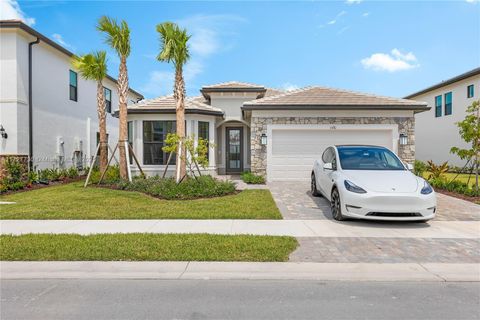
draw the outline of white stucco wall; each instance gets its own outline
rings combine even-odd
[[[142,169],[146,175],[151,176],[158,175],[162,175],[165,169],[165,165],[145,165],[143,159],[143,121],[175,121],[176,117],[175,114],[128,114],[128,121],[133,123],[133,147],[135,154],[141,165]],[[198,122],[200,121],[209,122],[209,134],[211,145],[210,143],[209,158],[209,167],[205,170],[210,174],[215,174],[216,152],[216,138],[215,127],[216,117],[214,116],[191,114],[185,114],[186,126],[186,135],[189,136],[193,135],[197,140],[198,136]],[[134,161],[130,167],[134,175],[139,175],[139,170]],[[175,169],[175,165],[170,165],[166,174],[170,176],[174,174]]]
[[[96,83],[92,81],[87,81],[78,76],[78,101],[70,101],[69,96],[69,74],[71,57],[41,41],[39,44],[33,46],[32,70],[33,94],[33,152],[34,164],[40,168],[54,167],[58,165],[58,157],[61,153],[65,158],[65,167],[71,166],[74,151],[81,144],[83,154],[86,160],[93,155],[96,149],[96,133],[98,129],[98,124],[96,106]],[[0,154],[28,154],[28,43],[35,40],[32,36],[18,29],[1,29],[0,36],[0,66],[1,70],[0,75],[1,84],[0,97],[0,122],[8,133],[8,139],[2,139],[0,146]],[[107,128],[110,143],[114,144],[118,138],[118,119],[107,114]],[[118,105],[118,97],[115,83],[106,78],[103,84],[112,91],[112,110]],[[131,93],[128,100],[136,100],[140,97]],[[64,142],[62,149],[59,144],[60,139]],[[116,74],[117,70],[111,70],[111,74]]]
[[[423,161],[432,160],[436,163],[440,163],[448,161],[450,165],[461,166],[465,165],[465,161],[450,153],[450,148],[454,146],[463,147],[469,146],[461,139],[457,125],[455,123],[464,119],[466,115],[466,109],[475,100],[480,99],[480,74],[437,89],[421,95],[417,96],[411,99],[426,102],[431,108],[429,111],[421,113],[415,115],[416,123],[416,158]],[[444,107],[445,99],[444,94],[452,91],[452,114],[445,116]],[[439,95],[442,95],[442,117],[435,117],[435,103],[434,98]],[[474,98],[467,98],[467,86],[472,84],[474,85]]]

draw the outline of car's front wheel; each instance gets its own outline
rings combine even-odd
[[[340,221],[345,220],[344,216],[342,215],[341,204],[340,193],[339,195],[338,189],[334,188],[331,195],[331,207],[332,215],[335,220]]]
[[[313,172],[311,175],[311,194],[316,197],[320,196],[320,194],[318,190],[317,191],[316,182],[315,174]]]

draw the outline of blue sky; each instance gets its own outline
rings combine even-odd
[[[86,53],[92,50],[108,49],[95,29],[96,22],[102,14],[127,21],[131,29],[132,51],[128,64],[131,87],[143,93],[147,98],[172,93],[172,66],[155,60],[159,47],[158,36],[155,30],[156,24],[166,21],[177,22],[191,33],[191,60],[184,70],[189,95],[196,95],[202,85],[234,80],[256,83],[271,87],[291,89],[308,85],[322,85],[400,97],[471,69],[480,66],[480,4],[478,0],[441,1],[351,1],[241,2],[228,2],[82,1],[24,1],[2,0],[1,18],[22,18],[40,32],[54,39],[76,53]],[[109,74],[117,76],[118,59],[113,52],[109,52]]]

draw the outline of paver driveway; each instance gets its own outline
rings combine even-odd
[[[333,219],[331,213],[329,201],[322,197],[312,197],[309,190],[310,186],[308,182],[276,182],[268,185],[277,205],[284,219],[300,219],[304,220],[311,219]],[[473,203],[441,194],[437,193],[437,215],[435,220],[450,221],[480,221],[480,206]]]
[[[427,262],[454,263],[480,263],[480,240],[463,238],[456,239],[446,238],[417,238],[371,237],[367,236],[363,237],[337,237],[297,238],[301,246],[289,256],[291,261],[310,262],[341,262],[390,263],[403,263],[412,262],[423,263]],[[333,219],[328,201],[321,197],[311,197],[309,190],[309,184],[305,182],[277,182],[268,185],[284,219]],[[480,206],[472,203],[437,193],[438,209],[435,220],[450,221],[480,221]],[[372,230],[393,224],[400,224],[397,222],[351,221],[337,222],[355,227],[355,226],[372,227]],[[429,228],[428,224],[421,224],[409,222],[405,223],[401,222],[414,228],[422,227]]]

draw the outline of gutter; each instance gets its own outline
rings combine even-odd
[[[32,108],[33,101],[32,78],[32,49],[33,45],[40,43],[40,39],[38,36],[35,41],[29,43],[28,54],[28,61],[29,89],[28,93],[29,115],[29,155],[28,166],[29,172],[33,170],[33,106]]]
[[[427,103],[415,105],[350,105],[279,105],[257,104],[245,104],[240,108],[243,110],[406,110],[423,111],[430,110],[431,107],[428,107]]]
[[[130,114],[176,114],[176,110],[172,108],[173,109],[142,109],[138,108],[140,109],[127,109],[127,113]],[[224,116],[224,112],[218,111],[203,110],[193,109],[185,109],[185,114],[197,114],[202,115],[219,116],[223,117]],[[113,114],[114,117],[118,117],[120,111],[116,110]]]

